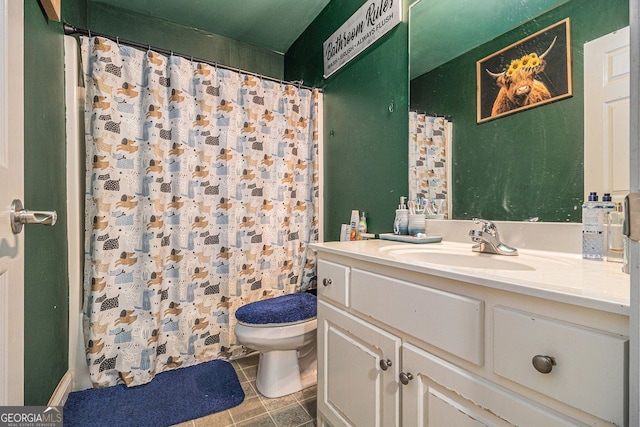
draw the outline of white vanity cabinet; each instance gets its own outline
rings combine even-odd
[[[402,263],[379,260],[347,251],[325,250],[318,245],[318,347],[318,423],[322,426],[408,426],[526,426],[627,425],[627,400],[628,316],[572,304],[469,282],[412,268],[402,269]]]

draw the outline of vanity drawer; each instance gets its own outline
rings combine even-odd
[[[493,309],[494,321],[494,373],[617,425],[624,425],[627,396],[626,379],[627,375],[626,364],[628,349],[628,339],[618,336],[499,306]],[[549,373],[541,373],[533,365],[533,358],[538,355],[552,357],[555,363]]]
[[[481,367],[484,362],[484,301],[462,296],[360,270],[354,268],[351,273],[350,302],[352,308],[379,321]]]
[[[348,306],[348,287],[350,267],[320,259],[317,264],[318,280],[317,288],[318,294],[321,298],[339,303],[344,306]]]

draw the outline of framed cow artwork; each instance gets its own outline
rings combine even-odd
[[[568,18],[535,33],[480,60],[476,63],[477,87],[477,122],[481,123],[572,96],[571,65],[570,19]]]

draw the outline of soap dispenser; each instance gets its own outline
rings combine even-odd
[[[400,199],[400,204],[397,209],[393,228],[394,234],[399,235],[408,235],[408,210],[405,202],[407,197],[403,196]]]
[[[366,234],[367,230],[367,224],[366,215],[364,211],[362,211],[360,219],[358,225],[358,233],[357,238],[358,240],[362,240],[364,239],[363,235]]]

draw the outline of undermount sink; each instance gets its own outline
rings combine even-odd
[[[396,249],[388,251],[388,255],[400,260],[408,262],[415,262],[448,266],[460,268],[503,270],[534,271],[534,267],[524,263],[516,261],[515,257],[508,257],[497,255],[474,253],[464,253],[445,250],[419,249]]]

